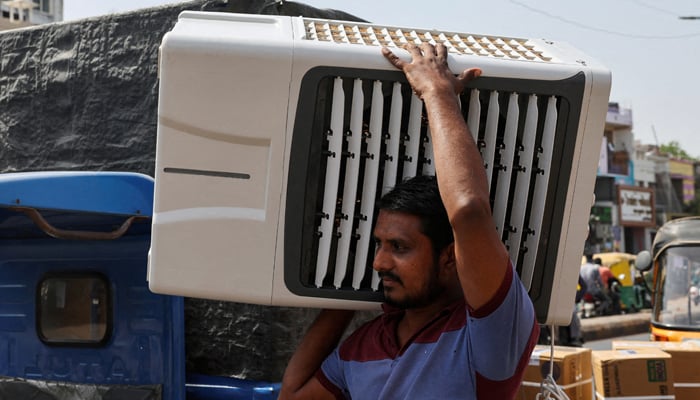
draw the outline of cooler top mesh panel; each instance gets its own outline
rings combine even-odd
[[[416,97],[400,72],[317,67],[308,72],[302,81],[294,129],[289,172],[285,229],[285,283],[292,292],[300,295],[371,301],[382,301],[379,278],[372,269],[373,248],[372,229],[376,215],[375,201],[397,182],[419,174],[434,174],[431,135],[420,99]],[[562,220],[575,144],[585,78],[582,73],[562,81],[550,81],[484,77],[474,81],[460,97],[464,117],[477,142],[489,180],[493,218],[520,276],[537,306],[540,290],[551,285],[561,226],[550,222]]]
[[[388,27],[349,22],[338,22],[324,20],[304,19],[306,30],[306,39],[321,41],[376,46],[401,47],[410,42],[417,44],[428,42],[433,44],[442,43],[446,46],[449,52],[506,59],[546,62],[554,61],[552,57],[541,50],[531,41],[524,39],[434,31]]]

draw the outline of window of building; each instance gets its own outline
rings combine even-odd
[[[33,0],[33,2],[37,5],[37,9],[42,12],[46,13],[50,13],[50,0]]]
[[[28,14],[19,10],[15,8],[14,8],[10,10],[2,10],[2,17],[8,19],[16,21],[26,21],[28,18]]]
[[[615,201],[617,196],[615,180],[613,177],[597,176],[596,178],[594,190],[595,198],[596,201]]]
[[[111,325],[111,307],[109,286],[107,281],[101,274],[87,273],[78,274],[55,274],[44,278],[38,285],[37,318],[37,326],[39,337],[47,344],[98,345],[108,341]]]

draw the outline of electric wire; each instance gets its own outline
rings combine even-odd
[[[554,324],[549,326],[550,332],[550,345],[549,368],[549,373],[541,383],[540,391],[535,398],[537,400],[571,400],[568,396],[557,383],[553,375],[554,367],[554,336],[555,328]]]
[[[640,0],[628,0],[631,2],[643,7],[647,8],[663,13],[676,17],[680,17],[680,15],[676,13],[647,3]]]
[[[587,30],[599,32],[612,35],[636,39],[652,39],[657,40],[680,39],[700,37],[700,32],[684,34],[663,36],[653,35],[642,35],[610,30],[603,28],[593,27],[565,17],[558,15],[549,12],[532,6],[517,0],[508,0],[512,3],[522,7],[532,12],[537,13],[556,20]]]

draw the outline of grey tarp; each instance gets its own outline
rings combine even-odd
[[[316,9],[299,3],[282,2],[202,0],[76,21],[0,32],[0,172],[48,170],[104,170],[142,172],[153,176],[157,119],[157,61],[158,47],[164,34],[172,28],[180,11],[187,10],[222,11],[352,19],[358,19],[341,11]],[[278,381],[296,344],[315,314],[316,310],[278,308],[193,299],[186,299],[186,350],[188,371],[214,375],[227,375],[259,380]]]

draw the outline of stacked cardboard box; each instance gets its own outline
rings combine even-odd
[[[673,363],[673,383],[676,400],[696,400],[700,399],[700,344],[697,342],[656,342],[634,341],[613,341],[612,346],[614,350],[634,350],[643,351],[650,348],[655,349],[659,349],[671,355]]]
[[[535,400],[537,394],[541,392],[541,385],[552,369],[552,376],[558,388],[564,391],[571,400],[590,400],[593,395],[591,361],[591,349],[560,346],[554,346],[553,353],[550,346],[538,345],[533,351],[524,375],[524,380],[521,385],[517,400]],[[550,359],[554,361],[550,366]]]
[[[626,350],[597,350],[592,352],[593,373],[595,385],[596,397],[602,400],[624,398],[655,399],[661,400],[666,399],[674,399],[674,388],[673,384],[674,370],[671,355],[658,349],[647,348],[643,350],[630,349]]]

